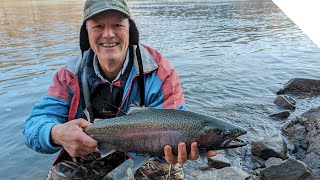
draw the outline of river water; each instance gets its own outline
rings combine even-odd
[[[280,129],[284,122],[270,119],[269,114],[279,111],[273,103],[276,91],[282,87],[289,79],[296,77],[319,78],[320,74],[320,49],[270,0],[227,0],[193,1],[176,0],[172,1],[146,1],[129,1],[129,5],[140,32],[141,42],[155,48],[170,60],[179,73],[187,104],[189,110],[207,114],[239,125],[247,129],[249,133],[243,138],[248,142],[281,133]],[[1,122],[0,127],[0,177],[7,179],[44,179],[53,160],[57,154],[47,155],[34,152],[24,145],[22,133],[23,122],[27,117],[35,103],[39,101],[45,94],[52,80],[53,74],[73,56],[79,54],[78,39],[79,28],[81,24],[83,1],[71,0],[67,1],[51,0],[0,0],[0,118]],[[306,98],[297,100],[297,110],[292,113],[291,117],[298,115],[312,107],[319,107],[319,98]]]

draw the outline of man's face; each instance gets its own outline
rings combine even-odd
[[[87,27],[90,46],[97,56],[100,64],[104,70],[105,65],[107,69],[113,66],[122,66],[126,56],[126,51],[128,47],[129,43],[129,21],[121,12],[109,10],[96,15],[89,19],[86,23]]]

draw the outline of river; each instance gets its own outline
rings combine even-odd
[[[268,116],[278,110],[273,102],[276,96],[275,92],[279,89],[290,79],[295,77],[320,78],[320,50],[276,5],[270,0],[224,0],[196,1],[174,0],[170,1],[158,0],[149,0],[141,1],[131,0],[128,2],[133,18],[136,22],[140,32],[140,42],[156,49],[169,59],[179,73],[187,105],[189,110],[207,114],[233,123],[242,126],[248,130],[245,140],[249,142],[263,137],[281,133],[281,126],[286,122],[273,120]],[[0,118],[1,122],[0,127],[0,177],[7,179],[44,179],[53,161],[57,154],[49,155],[37,153],[25,146],[22,134],[22,126],[33,107],[45,94],[57,69],[61,68],[69,59],[79,53],[78,38],[82,15],[83,1],[71,0],[67,1],[57,0],[0,0]],[[319,98],[306,98],[297,100],[297,108],[290,117],[298,115],[312,107],[319,107]]]

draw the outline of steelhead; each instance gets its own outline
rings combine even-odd
[[[164,154],[163,150],[166,145],[171,145],[174,154],[177,154],[177,146],[179,142],[185,142],[189,151],[192,142],[197,142],[200,149],[213,150],[241,147],[247,144],[242,141],[235,138],[246,133],[246,130],[240,127],[224,121],[208,116],[188,111],[171,109],[162,109],[142,108],[134,110],[128,115],[108,119],[104,119],[94,123],[90,126],[84,129],[84,132],[91,136],[93,138],[98,141],[99,149],[105,147],[110,151],[110,149],[125,152],[133,152],[141,154],[145,154],[151,156],[163,156]]]

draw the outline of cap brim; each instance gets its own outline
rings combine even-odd
[[[119,8],[103,8],[103,9],[96,11],[93,13],[84,18],[83,21],[84,22],[89,19],[96,15],[105,11],[112,10],[117,11],[123,14],[128,18],[130,18],[130,14],[129,14],[125,12]]]

